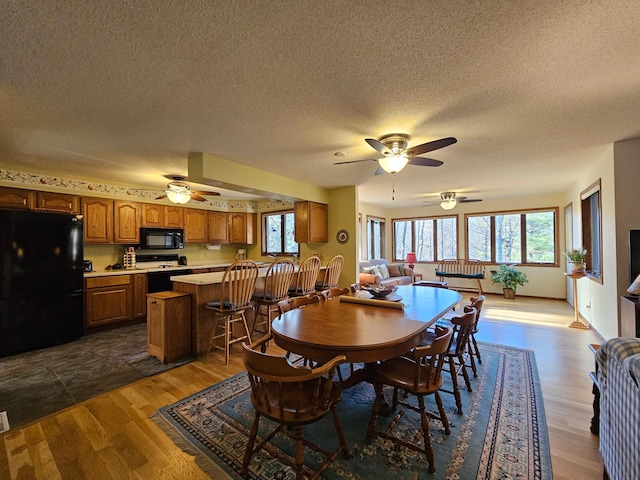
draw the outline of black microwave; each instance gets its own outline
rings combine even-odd
[[[163,228],[152,228],[142,227],[140,231],[140,248],[152,250],[157,249],[179,249],[184,248],[184,233],[183,229]]]

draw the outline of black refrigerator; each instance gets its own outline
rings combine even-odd
[[[81,215],[46,213],[12,210],[0,210],[0,357],[56,345],[76,339],[83,334],[83,223]]]

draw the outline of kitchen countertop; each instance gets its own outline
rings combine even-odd
[[[95,270],[91,272],[85,272],[83,277],[87,278],[103,276],[120,275],[128,275],[140,273],[159,272],[165,271],[168,272],[189,269],[212,268],[226,268],[234,263],[233,261],[228,261],[226,262],[211,263],[209,262],[198,262],[190,263],[187,265],[180,265],[163,268],[141,268],[137,267],[132,269],[100,270]],[[267,262],[257,262],[259,266],[269,263]],[[216,273],[207,273],[205,274],[192,274],[195,275],[211,275]],[[224,272],[216,272],[221,274]]]

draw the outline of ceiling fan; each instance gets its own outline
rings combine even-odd
[[[377,159],[369,159],[338,162],[334,163],[334,165],[373,161],[378,161],[380,166],[374,174],[377,175],[387,172],[393,174],[397,173],[403,169],[407,164],[421,166],[437,167],[443,165],[442,161],[424,157],[419,157],[419,155],[451,145],[457,142],[457,139],[453,137],[448,137],[407,148],[409,136],[404,134],[390,134],[382,137],[378,140],[371,138],[364,139],[368,144],[383,155],[384,157]]]
[[[189,200],[193,200],[202,202],[207,200],[202,196],[220,196],[220,193],[212,191],[197,191],[191,190],[190,186],[185,181],[185,177],[181,176],[166,176],[172,181],[168,184],[164,194],[156,197],[156,200],[167,198],[173,203],[180,204],[186,204]]]
[[[441,202],[427,202],[422,206],[431,206],[438,205],[445,210],[450,210],[454,208],[458,203],[468,203],[479,202],[483,199],[476,199],[465,197],[457,197],[455,192],[444,192],[440,194]]]

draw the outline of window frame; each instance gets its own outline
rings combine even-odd
[[[382,258],[386,258],[386,219],[382,217],[367,215],[366,222],[367,240],[366,259]],[[372,241],[373,235],[373,227],[374,223],[378,223],[380,226],[380,256],[375,256],[374,245]]]
[[[602,221],[603,217],[602,212],[602,196],[601,179],[599,179],[592,184],[580,193],[581,207],[581,233],[582,247],[587,249],[587,254],[585,258],[586,268],[586,275],[595,282],[603,284],[603,274]],[[594,271],[593,267],[594,263],[594,251],[597,251],[595,256],[598,264],[598,270]],[[594,206],[596,210],[596,215],[597,225],[594,225],[593,216],[593,210]],[[597,202],[594,202],[594,197],[597,193]]]
[[[395,257],[396,253],[396,222],[411,222],[411,252],[416,252],[415,225],[415,221],[433,220],[433,239],[434,259],[430,261],[417,261],[414,263],[437,263],[441,261],[438,257],[438,235],[437,220],[444,219],[454,219],[456,223],[455,225],[456,237],[456,253],[458,254],[460,245],[459,238],[459,214],[443,214],[445,215],[439,215],[414,217],[392,218],[391,220],[392,236],[392,252],[391,254],[393,262],[405,262],[405,258],[400,259]]]
[[[261,237],[262,241],[261,248],[261,255],[263,256],[274,255],[286,257],[286,256],[295,257],[299,256],[300,252],[300,244],[296,241],[297,249],[296,253],[288,252],[284,252],[285,242],[285,238],[284,236],[285,232],[283,228],[280,239],[281,247],[281,252],[271,252],[267,251],[267,247],[268,243],[267,238],[267,218],[271,216],[277,216],[279,215],[283,217],[283,226],[284,224],[284,216],[288,214],[294,215],[294,209],[287,209],[285,210],[281,210],[266,212],[262,212],[261,217]]]
[[[510,264],[514,262],[496,262],[496,243],[495,216],[514,215],[520,215],[520,250],[522,253],[521,261],[516,264],[529,267],[560,267],[559,232],[559,207],[543,207],[538,208],[469,213],[464,215],[465,255],[469,259],[469,238],[468,219],[471,217],[482,217],[490,216],[491,259],[484,263],[497,265],[506,264]],[[534,213],[542,213],[545,212],[554,212],[554,261],[547,263],[527,261],[526,215]]]

